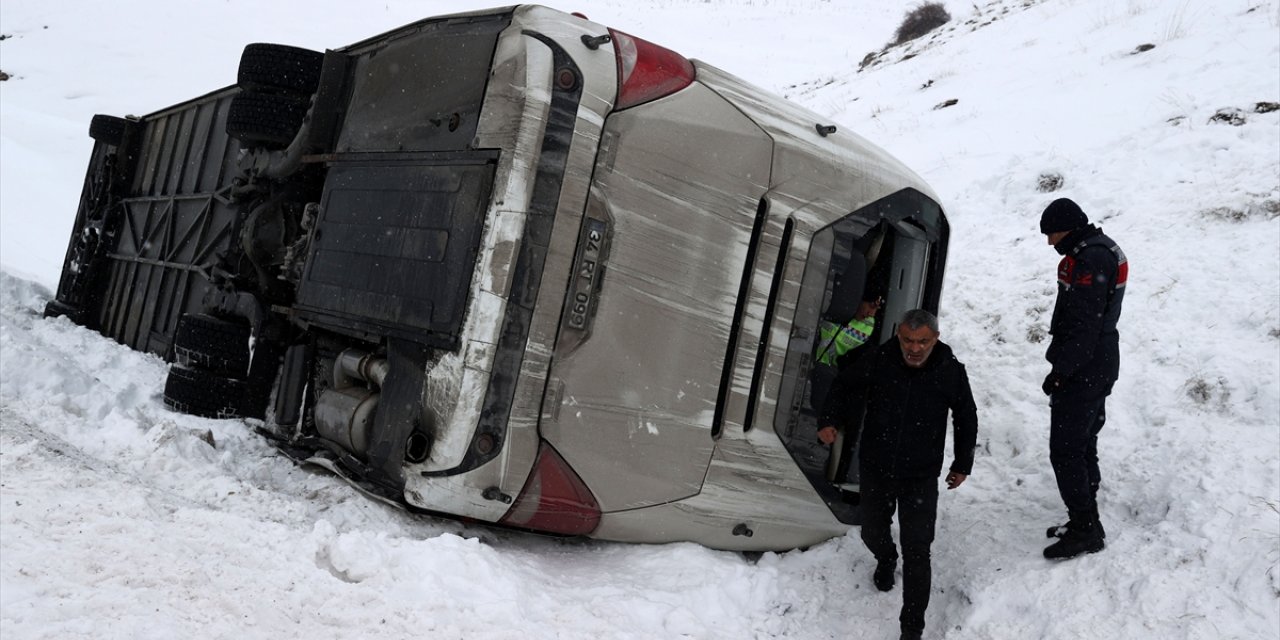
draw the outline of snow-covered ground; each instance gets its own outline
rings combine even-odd
[[[980,405],[980,452],[971,480],[941,500],[928,634],[956,638],[1280,638],[1280,111],[1256,113],[1258,102],[1280,102],[1280,0],[1008,0],[948,3],[952,24],[859,70],[863,56],[886,43],[908,3],[819,0],[583,0],[559,7],[656,41],[788,96],[887,148],[937,188],[953,226],[942,318],[944,337],[968,366]],[[233,82],[242,45],[264,40],[317,48],[340,46],[420,17],[492,5],[478,0],[214,2],[4,0],[0,22],[0,151],[0,638],[346,637],[519,638],[896,638],[900,589],[883,595],[869,586],[872,561],[854,532],[811,549],[750,559],[689,544],[651,546],[553,541],[401,513],[358,495],[344,483],[282,459],[244,422],[203,420],[166,411],[159,399],[166,365],[40,312],[56,281],[91,144],[85,132],[92,113],[144,113]],[[1108,548],[1102,553],[1052,565],[1041,558],[1044,527],[1063,516],[1047,457],[1047,407],[1039,388],[1057,257],[1035,226],[1042,206],[1062,194],[1074,198],[1124,247],[1132,267],[1121,327],[1123,368],[1100,442]],[[1240,126],[1210,121],[1222,107],[1241,110]],[[1058,192],[1039,191],[1042,174],[1062,177]]]

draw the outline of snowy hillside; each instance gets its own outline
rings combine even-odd
[[[920,173],[938,192],[952,224],[941,331],[970,372],[979,405],[979,453],[971,480],[940,500],[928,637],[1010,640],[1042,638],[1280,638],[1280,113],[1262,104],[1280,102],[1280,0],[1006,0],[946,3],[954,20],[935,34],[879,54],[909,3],[817,0],[580,0],[560,7],[657,42],[779,92],[884,147]],[[340,46],[424,16],[496,5],[478,0],[351,2],[337,0],[193,3],[133,0],[110,3],[5,0],[0,21],[0,179],[0,638],[583,638],[896,638],[901,590],[880,594],[869,584],[873,563],[856,532],[809,549],[753,559],[685,544],[650,546],[555,541],[401,513],[365,498],[330,476],[295,467],[241,421],[205,420],[169,412],[160,401],[166,365],[61,320],[39,318],[57,278],[91,145],[85,131],[93,113],[145,113],[231,83],[243,44],[267,40],[319,49]],[[1059,195],[1072,197],[1122,245],[1132,264],[1121,331],[1122,370],[1100,440],[1107,550],[1057,565],[1043,561],[1044,527],[1064,518],[1048,459],[1048,406],[1040,390],[1057,255],[1038,232],[1038,212]]]

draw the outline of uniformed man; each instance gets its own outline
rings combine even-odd
[[[1062,198],[1050,203],[1041,216],[1040,226],[1049,243],[1062,257],[1057,270],[1058,294],[1050,326],[1052,339],[1045,356],[1053,367],[1041,386],[1051,404],[1050,459],[1069,519],[1065,524],[1048,528],[1047,536],[1061,538],[1043,551],[1047,559],[1064,559],[1103,550],[1106,535],[1098,515],[1097,494],[1100,483],[1096,439],[1105,422],[1105,401],[1119,375],[1118,325],[1128,272],[1127,258],[1115,242],[1090,222],[1079,206],[1070,199]]]

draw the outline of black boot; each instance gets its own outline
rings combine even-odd
[[[879,561],[873,574],[873,583],[879,591],[890,591],[894,585],[894,576],[896,568],[896,559]]]
[[[1077,514],[1073,513],[1066,531],[1059,540],[1043,550],[1046,559],[1069,559],[1085,553],[1094,553],[1100,551],[1105,547],[1100,523],[1095,515],[1089,514]]]
[[[1074,525],[1074,521],[1069,521],[1063,524],[1049,527],[1046,531],[1046,538],[1062,538]],[[1100,537],[1106,539],[1106,532],[1099,520],[1097,526]]]
[[[908,630],[903,629],[901,633],[900,640],[922,640],[923,631]]]

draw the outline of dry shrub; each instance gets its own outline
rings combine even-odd
[[[941,2],[925,2],[907,12],[895,33],[893,45],[900,44],[920,37],[947,23],[952,18]]]
[[[1060,190],[1065,182],[1064,178],[1060,173],[1053,172],[1039,174],[1037,182],[1037,191],[1044,193],[1049,193]]]

